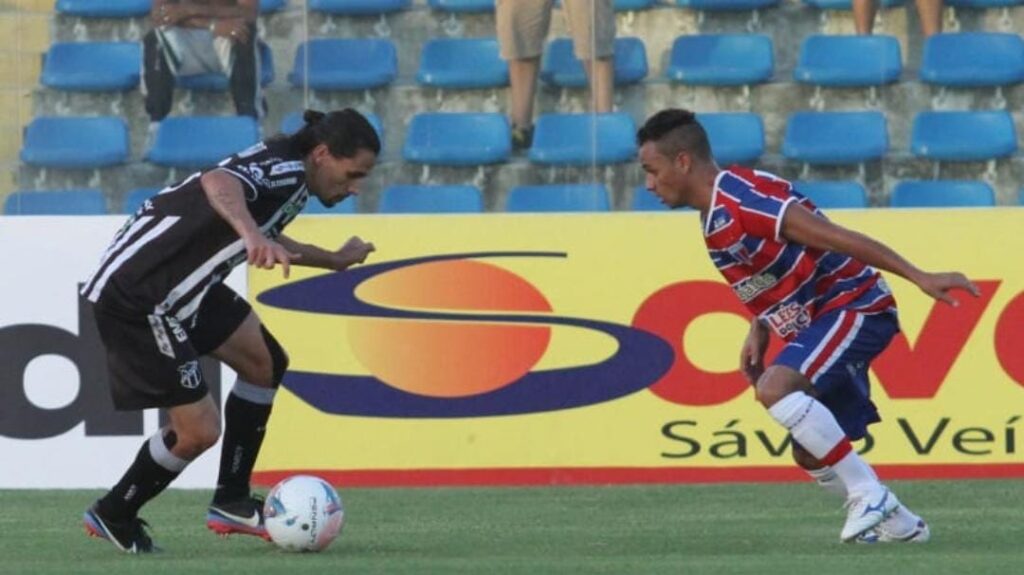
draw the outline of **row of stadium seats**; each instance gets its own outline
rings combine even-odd
[[[384,189],[380,197],[378,213],[481,213],[485,211],[482,193],[477,187],[466,185],[396,185]],[[505,208],[506,212],[603,212],[611,209],[607,187],[600,184],[550,185],[520,186],[509,190]],[[994,190],[986,183],[974,181],[903,181],[894,186],[890,201],[891,207],[946,207],[995,206]],[[7,196],[3,210],[9,215],[99,215],[107,213],[104,197],[99,189],[53,191],[20,191]],[[868,206],[867,197],[863,186],[855,182],[796,182],[796,188],[823,209],[864,208]],[[636,211],[666,211],[656,196],[640,186],[634,189],[631,208]],[[355,200],[348,200],[330,210],[311,197],[304,214],[355,214]],[[132,191],[125,198],[120,211],[126,214],[134,213],[144,201],[157,193],[158,189],[145,188]],[[1019,198],[1024,205],[1024,189]]]
[[[58,0],[56,7],[59,13],[77,16],[111,18],[141,16],[149,12],[151,0]],[[648,9],[658,5],[671,5],[699,10],[750,10],[768,8],[779,5],[779,0],[614,0],[614,8],[619,11]],[[307,4],[311,11],[342,15],[374,15],[390,13],[412,8],[413,0],[308,0]],[[485,12],[494,10],[494,0],[428,0],[428,5],[431,9],[450,12]],[[945,0],[946,5],[955,7],[980,8],[1013,6],[1023,4],[1024,0]],[[804,4],[822,9],[847,10],[851,9],[851,0],[804,0]],[[262,13],[276,13],[287,5],[287,0],[259,0]],[[905,0],[882,0],[881,4],[886,7],[903,5]]]
[[[927,39],[919,75],[922,82],[943,86],[999,86],[1024,81],[1024,41],[1019,34],[972,32],[940,34]],[[756,34],[708,34],[680,36],[674,40],[665,74],[669,81],[693,85],[746,85],[770,81],[774,72],[772,38]],[[903,71],[899,41],[893,36],[846,36],[816,35],[804,39],[793,79],[799,83],[837,87],[878,86],[898,81]],[[357,90],[381,87],[394,81],[398,73],[397,50],[391,39],[342,39],[316,38],[299,45],[288,80],[294,86],[325,90]],[[137,42],[67,42],[53,44],[45,55],[41,83],[56,90],[81,91],[133,90],[138,84],[141,65],[141,48]],[[449,89],[494,88],[508,86],[508,64],[500,58],[496,38],[436,38],[424,43],[416,79],[421,85]],[[585,87],[584,67],[573,55],[571,39],[559,38],[548,43],[542,63],[541,80],[558,87]],[[647,53],[642,39],[622,36],[615,40],[615,82],[621,86],[642,81],[648,76]],[[225,90],[228,84],[224,75],[203,75],[179,80],[180,87],[198,90]],[[265,86],[274,80],[274,58],[267,44],[261,43],[261,81]]]
[[[403,160],[419,164],[449,166],[473,166],[507,162],[511,157],[510,127],[506,116],[496,113],[431,112],[413,115],[404,139]],[[129,161],[129,130],[123,119],[111,117],[45,117],[36,117],[26,129],[20,160],[31,166],[61,169],[86,169],[108,167]],[[792,113],[787,124],[781,151],[790,160],[816,165],[853,164],[880,159],[888,152],[889,144],[886,117],[878,111],[838,112],[805,112]],[[601,114],[545,114],[538,117],[529,161],[545,165],[584,165],[628,162],[635,157],[635,123],[627,113]],[[1012,114],[1003,110],[987,111],[926,111],[914,117],[910,146],[912,155],[935,161],[981,161],[1009,156],[1017,151],[1017,139]],[[204,168],[256,142],[260,137],[259,125],[252,117],[170,117],[161,123],[145,160],[158,165],[175,168]],[[764,127],[761,117],[752,112],[698,114],[698,118],[707,130],[715,156],[722,165],[754,162],[765,153]],[[283,120],[280,131],[291,134],[301,126],[301,116],[294,112]],[[372,113],[369,117],[383,140],[385,135],[379,119]]]

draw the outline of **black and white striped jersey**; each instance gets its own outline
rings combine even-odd
[[[225,278],[235,266],[248,259],[243,241],[229,224],[212,207],[200,183],[201,172],[192,174],[182,182],[166,188],[145,203],[118,232],[102,257],[99,266],[85,284],[81,292],[89,301],[108,303],[117,307],[158,315],[168,315],[182,322],[194,314],[207,290]],[[250,213],[265,235],[273,240],[301,212],[308,198],[303,157],[293,149],[287,139],[270,139],[223,160],[215,169],[229,173],[241,181]]]

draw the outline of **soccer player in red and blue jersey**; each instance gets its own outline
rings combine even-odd
[[[871,238],[831,223],[807,198],[798,193],[788,181],[767,173],[740,167],[720,168],[713,158],[706,133],[691,111],[667,108],[651,117],[637,134],[641,162],[646,174],[646,187],[671,208],[688,206],[700,211],[704,239],[713,262],[741,300],[755,316],[740,355],[741,370],[755,387],[756,397],[793,438],[793,459],[825,488],[848,498],[847,519],[839,537],[843,541],[926,541],[930,536],[927,524],[900,503],[849,443],[865,436],[867,425],[881,420],[869,394],[868,366],[899,330],[895,300],[877,268],[904,277],[932,297],[955,306],[951,292],[959,290],[977,296],[979,290],[960,273],[930,273],[922,271],[888,247]],[[787,343],[772,365],[765,368],[764,357],[771,331]]]

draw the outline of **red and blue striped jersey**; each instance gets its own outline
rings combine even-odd
[[[784,213],[795,202],[821,217],[825,217],[810,200],[794,190],[791,183],[769,173],[733,166],[717,175],[709,209],[702,221],[706,246],[713,262],[742,302],[780,337],[789,340],[821,315],[837,309],[846,309],[874,313],[895,309],[895,301],[887,285],[875,269],[851,257],[839,253],[814,249],[789,241],[780,235]]]

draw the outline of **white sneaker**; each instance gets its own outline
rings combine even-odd
[[[859,543],[869,544],[894,542],[901,543],[924,543],[930,540],[930,530],[927,524],[922,520],[918,520],[915,526],[909,531],[902,534],[895,533],[882,527],[885,522],[874,528],[866,531],[858,536],[855,541]]]
[[[852,542],[860,535],[876,527],[899,507],[899,502],[895,495],[884,485],[879,484],[866,493],[856,498],[852,497],[847,501],[847,518],[840,536],[842,542]]]

